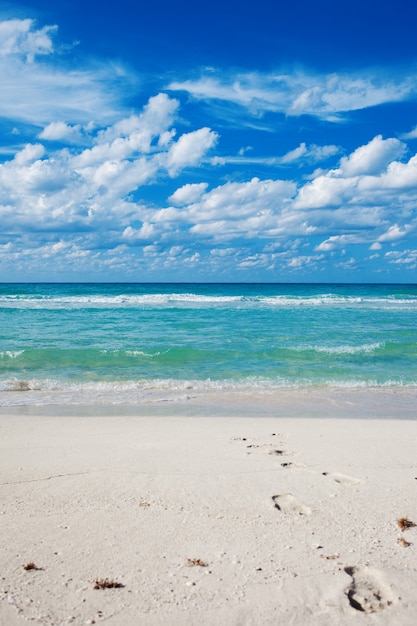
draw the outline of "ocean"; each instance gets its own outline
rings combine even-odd
[[[383,387],[395,389],[417,386],[417,285],[268,284],[0,284],[0,406],[45,405],[61,402],[69,404],[134,404],[174,401],[209,393],[269,393],[280,389],[365,388]]]

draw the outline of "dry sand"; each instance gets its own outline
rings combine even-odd
[[[108,626],[165,625],[261,625],[338,626],[358,624],[415,625],[417,612],[417,527],[401,530],[396,521],[403,516],[417,523],[417,424],[410,409],[401,413],[401,404],[392,394],[377,401],[385,407],[385,419],[361,417],[357,403],[353,408],[354,420],[328,403],[325,418],[309,417],[308,402],[297,410],[303,417],[182,416],[165,410],[165,415],[111,414],[102,409],[66,411],[58,406],[43,414],[30,409],[0,413],[1,526],[0,623],[5,626],[37,624],[104,624]],[[96,580],[123,585],[115,588],[94,589]],[[23,569],[32,562],[37,569]]]

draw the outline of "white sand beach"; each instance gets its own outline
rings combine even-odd
[[[401,530],[397,523],[401,517],[417,523],[417,422],[415,418],[416,390],[401,394],[352,391],[340,398],[311,395],[267,399],[268,411],[255,411],[256,404],[236,406],[233,412],[214,406],[166,406],[160,414],[124,407],[50,407],[42,412],[29,407],[0,410],[1,546],[0,623],[4,626],[21,626],[29,623],[122,626],[150,625],[261,625],[338,626],[358,624],[415,625],[417,609],[417,526]]]

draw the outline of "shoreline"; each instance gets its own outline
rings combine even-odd
[[[244,391],[231,392],[226,390],[194,393],[191,389],[188,394],[177,398],[139,399],[134,402],[130,399],[130,394],[125,395],[117,391],[113,402],[109,402],[105,397],[98,400],[95,396],[88,398],[87,391],[76,401],[68,402],[62,392],[53,393],[4,391],[0,392],[0,415],[59,415],[66,416],[84,414],[89,416],[102,415],[178,416],[233,417],[248,416],[269,417],[303,417],[315,418],[320,417],[339,418],[394,419],[398,414],[401,419],[417,419],[416,411],[417,401],[417,386],[365,387],[346,387],[313,386],[284,388],[274,390]],[[11,396],[20,396],[21,400],[19,404],[11,404],[6,401]],[[37,395],[39,402],[33,402]]]
[[[371,619],[373,624],[411,626],[415,622],[417,571],[417,527],[401,531],[396,521],[403,516],[417,523],[417,422],[410,411],[415,394],[351,394],[335,397],[281,397],[281,404],[254,412],[254,405],[231,400],[205,407],[204,400],[162,407],[162,413],[146,414],[150,407],[61,406],[0,408],[2,567],[0,625],[19,626],[32,622],[48,625],[104,623],[109,626],[217,624],[244,625],[291,623],[297,626],[353,626]],[[96,578],[121,583],[121,588],[93,589]],[[32,562],[40,569],[25,571],[23,565]],[[267,410],[275,409],[275,416],[259,415]]]

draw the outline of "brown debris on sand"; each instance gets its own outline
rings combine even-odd
[[[408,547],[412,545],[411,543],[406,540],[403,536],[402,536],[397,539],[397,543],[403,547]]]
[[[409,529],[416,526],[416,523],[413,522],[406,517],[402,517],[397,520],[397,523],[399,527],[402,531]]]
[[[94,585],[93,588],[96,589],[119,588],[121,588],[125,586],[123,584],[119,582],[114,580],[110,580],[106,578],[107,579],[96,579],[93,581]]]
[[[33,562],[29,562],[22,566],[25,571],[35,570],[39,570],[43,569],[39,567]]]
[[[198,558],[187,558],[187,566],[193,567],[194,566],[207,567],[208,565],[208,563]]]

